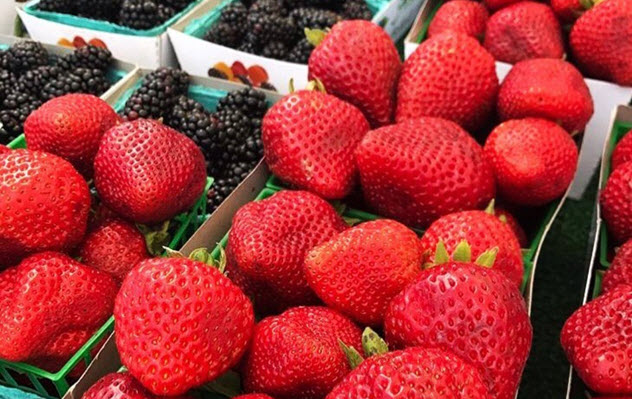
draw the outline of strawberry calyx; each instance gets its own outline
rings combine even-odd
[[[318,91],[322,93],[327,93],[324,85],[319,79],[315,79],[310,81],[309,81],[306,87],[305,86],[305,90],[312,91]],[[293,93],[296,91],[293,78],[291,78],[289,82],[289,93]]]
[[[379,336],[376,332],[369,327],[366,327],[363,332],[362,337],[362,348],[365,355],[360,354],[356,349],[346,344],[342,340],[338,340],[341,349],[345,355],[351,369],[355,369],[366,358],[377,355],[380,355],[388,352],[388,345],[384,339]]]
[[[328,33],[328,30],[316,29],[305,28],[304,31],[305,36],[307,40],[312,46],[317,47],[324,39]]]
[[[491,215],[495,215],[495,199],[492,199],[489,203],[485,209],[485,212]]]
[[[220,252],[219,259],[215,260],[206,248],[198,248],[194,250],[187,256],[181,252],[167,247],[163,247],[165,253],[165,257],[172,258],[187,258],[195,261],[200,262],[215,268],[222,273],[226,272],[225,271],[227,261],[226,254],[224,249],[220,247]]]
[[[170,221],[168,220],[160,224],[152,226],[140,224],[136,225],[144,237],[147,249],[150,255],[155,256],[160,256],[163,252],[163,248],[166,246],[170,239],[169,229]]]
[[[587,10],[597,5],[603,1],[605,0],[579,0],[580,5],[585,9]]]
[[[448,252],[442,239],[437,244],[434,255],[434,261],[424,263],[423,269],[427,269],[447,263],[451,261],[456,262],[467,263],[472,262],[471,246],[464,240],[460,241],[455,248],[451,257]],[[495,261],[499,248],[497,247],[493,247],[480,254],[474,262],[476,264],[483,267],[491,268]]]

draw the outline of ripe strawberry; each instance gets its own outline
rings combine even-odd
[[[521,226],[517,219],[508,211],[504,209],[496,207],[494,211],[494,214],[513,231],[517,238],[521,248],[525,248],[529,245],[526,234],[524,230]]]
[[[365,360],[342,380],[325,399],[346,399],[413,398],[489,399],[491,399],[480,373],[474,367],[450,351],[446,351],[434,348],[422,348],[416,347],[375,356]]]
[[[435,249],[440,240],[444,243],[447,251],[451,254],[460,242],[464,240],[471,246],[471,256],[475,258],[491,248],[497,247],[498,251],[493,268],[501,272],[519,288],[522,284],[524,269],[520,244],[510,227],[493,214],[493,210],[487,211],[474,210],[458,212],[443,216],[431,224],[422,237],[421,242],[421,247],[424,254],[424,263],[434,263]]]
[[[560,24],[551,8],[547,5],[530,1],[523,1],[509,6],[494,13],[487,22],[484,46],[497,60],[513,64],[522,60],[536,58],[562,58],[564,54],[564,46]]]
[[[520,0],[484,0],[483,2],[488,9],[493,10],[491,11],[497,10],[510,5],[522,1]]]
[[[361,224],[345,231],[328,241],[312,249],[305,259],[305,272],[310,286],[327,305],[343,313],[362,325],[378,325],[382,323],[383,317],[390,300],[412,281],[421,270],[422,254],[416,234],[405,226],[392,220],[384,219]]]
[[[602,283],[602,292],[606,293],[612,290],[620,284],[627,284],[632,286],[632,240],[628,240],[627,242],[617,249],[614,259],[604,275]]]
[[[473,263],[450,262],[423,271],[416,282],[405,289],[393,299],[385,318],[385,332],[388,343],[396,348],[415,346],[435,348],[452,351],[477,368],[483,377],[491,394],[498,399],[514,399],[531,345],[532,330],[524,301],[514,283],[499,272]]]
[[[131,269],[139,262],[149,257],[144,237],[134,225],[119,219],[112,219],[105,222],[88,234],[81,246],[79,252],[82,261],[87,265],[111,274],[120,284]]]
[[[265,394],[262,394],[254,393],[252,394],[246,394],[233,397],[233,399],[275,399]]]
[[[364,138],[356,151],[356,159],[360,175],[361,184],[365,199],[382,216],[393,218],[410,226],[425,227],[440,216],[457,211],[484,207],[494,196],[494,177],[490,166],[484,158],[481,147],[462,129],[454,123],[443,119],[426,117],[412,120],[371,131]]]
[[[585,10],[580,1],[581,0],[551,0],[550,4],[553,10],[557,16],[562,22],[571,23],[575,21]]]
[[[379,26],[369,21],[361,20],[350,20],[337,23],[312,52],[309,59],[309,79],[320,79],[328,92],[358,107],[364,114],[371,126],[377,127],[389,124],[393,122],[396,99],[396,88],[402,64],[395,46],[390,36]],[[371,61],[367,69],[367,59]]]
[[[84,393],[81,399],[161,399],[166,397],[154,395],[148,391],[131,375],[127,373],[119,373],[108,374],[101,378]],[[188,396],[179,396],[177,397],[169,397],[172,399],[192,399]]]
[[[318,303],[318,299],[308,285],[303,266],[305,257],[312,248],[334,237],[339,232],[343,231],[347,226],[331,205],[315,195],[305,191],[281,191],[269,198],[247,204],[238,210],[234,216],[228,240],[228,276],[248,294],[255,297],[254,303],[260,313],[280,312],[290,306],[313,304]]]
[[[90,205],[90,195],[87,183],[70,163],[54,155],[38,151],[22,150],[14,150],[0,158],[0,269],[17,263],[24,257],[32,253],[50,250],[59,251],[68,251],[74,248],[82,239],[85,233]]]
[[[262,138],[265,156],[271,171],[283,180],[301,189],[306,189],[328,199],[342,198],[348,194],[354,185],[357,172],[353,160],[353,151],[370,127],[368,123],[358,108],[331,95],[315,91],[304,90],[288,95],[271,107],[264,117],[262,124]]]
[[[624,163],[632,160],[632,134],[629,134],[632,130],[629,130],[625,135],[618,143],[613,151],[611,161],[611,165],[613,170],[619,166]]]
[[[12,152],[10,151],[12,150],[8,147],[3,145],[0,145],[0,154],[4,154]]]
[[[475,39],[460,33],[447,32],[431,38],[422,43],[404,63],[398,87],[398,99],[396,115],[397,122],[427,116],[442,117],[456,122],[467,130],[472,132],[480,130],[490,117],[495,105],[499,85],[493,57]]]
[[[587,85],[578,70],[571,64],[560,59],[533,59],[520,62],[513,66],[501,86],[498,98],[498,112],[501,120],[516,119],[531,117],[548,119],[559,124],[570,133],[583,131],[593,112],[593,101]]]
[[[248,354],[245,360],[242,376],[245,390],[249,392],[263,392],[280,399],[300,398],[305,399],[321,399],[351,370],[347,359],[339,344],[340,341],[358,351],[362,350],[360,329],[347,318],[328,308],[322,307],[298,307],[290,309],[279,315],[266,318],[257,324]]]
[[[623,243],[632,237],[632,202],[629,200],[632,196],[632,187],[630,183],[632,180],[632,162],[628,162],[619,166],[610,176],[607,181],[605,186],[600,195],[600,200],[603,218],[616,243]]]
[[[568,358],[578,374],[590,389],[600,394],[609,395],[623,395],[632,393],[632,355],[629,344],[632,339],[629,316],[632,312],[632,286],[626,285],[621,285],[579,308],[565,323],[561,335],[561,343]]]
[[[116,325],[116,343],[122,362],[133,376],[155,395],[180,395],[195,387],[214,379],[235,365],[245,351],[254,326],[254,317],[251,302],[233,283],[216,269],[197,261],[181,258],[155,258],[142,261],[127,275],[116,298],[114,313]]]
[[[24,124],[24,132],[29,150],[41,150],[55,154],[71,162],[76,169],[86,177],[91,177],[93,173],[93,162],[98,149],[101,138],[106,131],[120,122],[120,118],[109,104],[98,97],[87,94],[70,94],[55,98],[45,103],[38,109],[30,114]]]
[[[206,170],[204,158],[200,150],[191,139],[164,125],[157,121],[140,119],[121,124],[111,129],[104,135],[95,159],[95,185],[100,197],[106,206],[127,219],[139,223],[150,224],[165,221],[190,208],[203,193],[206,182]]]
[[[63,254],[54,252],[43,252],[24,259],[19,265],[8,269],[0,274],[0,359],[17,362],[26,362],[38,366],[47,367],[48,371],[55,372],[59,369],[112,314],[117,287],[113,278],[107,274],[82,264]]]
[[[493,167],[499,193],[503,198],[512,203],[533,206],[542,205],[562,196],[572,181],[577,167],[578,153],[576,144],[567,132],[558,125],[546,119],[526,118],[506,121],[497,126],[488,137],[484,147],[485,155]]]
[[[575,60],[584,72],[594,78],[609,80],[621,85],[630,86],[632,81],[632,3],[628,0],[603,0],[582,15],[573,26],[570,35],[570,44]]]
[[[429,24],[428,31],[428,37],[432,37],[447,31],[462,33],[482,41],[485,34],[485,29],[489,14],[486,8],[482,4],[475,1],[467,0],[454,0],[445,3],[439,8]]]

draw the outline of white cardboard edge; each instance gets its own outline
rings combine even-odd
[[[4,0],[0,2],[0,34],[11,35],[14,31],[14,26],[15,20],[17,16],[16,6],[18,6],[14,0]]]

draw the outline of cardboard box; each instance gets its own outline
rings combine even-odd
[[[5,0],[0,2],[0,34],[5,35],[9,35],[14,34],[15,28],[15,24],[17,17],[16,7],[20,7],[21,5],[13,0]]]
[[[229,66],[238,60],[247,68],[255,66],[262,67],[267,73],[271,84],[281,93],[289,93],[289,82],[292,77],[296,88],[303,88],[307,83],[307,65],[287,62],[263,57],[240,51],[203,40],[203,35],[219,16],[221,8],[230,3],[230,0],[211,0],[203,3],[192,10],[177,23],[169,28],[169,35],[173,44],[178,60],[182,68],[193,75],[202,76],[207,76],[208,70],[216,64],[222,62]],[[397,41],[403,36],[412,22],[416,12],[424,0],[392,0],[388,2],[374,0],[369,5],[375,3],[382,6],[374,16],[373,21],[381,26]]]
[[[160,66],[169,66],[176,65],[176,59],[166,31],[168,26],[173,24],[202,0],[198,0],[163,24],[149,30],[136,30],[107,22],[94,20],[70,15],[40,11],[35,7],[40,0],[31,0],[22,8],[17,11],[31,37],[35,40],[45,43],[56,44],[63,40],[73,42],[75,37],[81,37],[87,42],[94,39],[98,39],[105,43],[115,57],[146,67],[154,69]]]

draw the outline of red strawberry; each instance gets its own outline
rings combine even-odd
[[[3,145],[0,145],[0,154],[10,153],[11,151],[12,150],[8,147]]]
[[[504,209],[496,207],[494,211],[494,214],[513,231],[517,238],[521,248],[525,248],[529,245],[526,234],[524,230],[521,226],[517,219],[508,211]]]
[[[368,133],[356,151],[356,157],[363,193],[368,203],[382,216],[393,218],[411,226],[425,227],[440,216],[457,211],[484,207],[494,196],[494,177],[490,166],[484,158],[481,147],[466,132],[453,122],[437,118],[421,118],[374,130]]]
[[[385,318],[385,330],[387,341],[396,348],[418,346],[442,349],[452,351],[478,369],[494,398],[501,399],[514,399],[531,345],[532,331],[524,301],[514,283],[497,271],[472,263],[449,262],[421,272],[417,282],[409,286],[393,299]]]
[[[625,135],[618,143],[613,151],[611,161],[611,165],[613,170],[624,163],[632,160],[632,134],[629,134],[632,130],[629,130]]]
[[[421,269],[422,255],[416,234],[405,226],[392,220],[384,219],[363,223],[341,233],[337,236],[311,250],[305,260],[305,270],[309,284],[319,297],[329,306],[345,314],[362,325],[378,325],[382,323],[383,317],[390,300],[412,281]]]
[[[484,0],[483,2],[488,9],[493,10],[497,10],[510,5],[522,1],[520,0]]]
[[[573,22],[582,14],[585,9],[581,4],[580,0],[551,0],[550,4],[553,10],[557,16],[562,22],[571,23]]]
[[[38,366],[58,368],[47,370],[55,373],[59,369],[112,314],[117,287],[113,278],[107,274],[81,264],[64,254],[53,252],[43,252],[24,259],[18,266],[10,268],[0,274],[0,359],[17,362],[27,362]]]
[[[547,5],[530,1],[523,1],[509,6],[494,13],[488,20],[485,35],[484,46],[497,60],[510,63],[515,63],[522,60],[536,58],[562,58],[564,54],[564,47],[561,29],[560,25],[552,9]]]
[[[328,92],[358,107],[373,127],[383,126],[392,123],[395,109],[397,83],[401,68],[401,62],[396,48],[390,36],[379,26],[369,21],[359,20],[350,20],[337,23],[312,52],[309,59],[309,79],[320,79]]]
[[[392,352],[370,358],[364,361],[327,395],[326,399],[344,399],[421,398],[480,399],[491,399],[480,373],[468,363],[451,352],[433,348],[409,348],[404,350]]]
[[[600,195],[600,200],[603,218],[616,243],[623,243],[632,237],[632,203],[629,198],[632,198],[632,186],[630,183],[632,180],[632,162],[628,162],[619,166],[610,176],[607,181],[605,186]]]
[[[614,259],[603,277],[602,286],[602,292],[606,293],[612,290],[620,284],[627,284],[632,286],[632,240],[628,240],[627,242],[617,249]]]
[[[204,158],[200,150],[190,138],[154,120],[139,119],[121,124],[111,129],[104,135],[95,159],[95,185],[100,197],[107,207],[131,221],[147,224],[156,223],[167,220],[190,208],[203,193],[206,182],[206,168]]]
[[[544,119],[527,118],[506,121],[497,126],[488,137],[484,148],[485,156],[494,168],[499,194],[512,203],[531,206],[542,205],[562,196],[572,181],[577,167],[578,153],[576,144],[566,131],[553,122]]]
[[[446,215],[433,222],[425,232],[421,240],[421,247],[424,254],[424,262],[434,263],[435,250],[439,241],[443,242],[447,251],[451,254],[464,239],[471,246],[471,256],[475,258],[495,246],[498,250],[493,268],[501,272],[519,288],[522,284],[524,269],[520,245],[515,235],[509,226],[503,223],[498,217],[493,214],[493,210],[487,211],[473,210],[475,211],[464,211]]]
[[[263,319],[256,327],[242,375],[245,391],[250,392],[263,392],[281,399],[299,398],[304,399],[322,399],[350,370],[347,359],[339,343],[342,342],[358,351],[362,350],[360,329],[345,317],[330,309],[323,307],[298,307],[290,309],[279,315]]]
[[[273,398],[265,394],[260,394],[255,393],[251,394],[246,394],[233,397],[233,399],[273,399]]]
[[[428,29],[428,37],[432,37],[445,32],[450,31],[462,33],[480,40],[484,38],[486,24],[489,17],[488,11],[482,4],[475,1],[467,0],[454,0],[445,3],[440,7],[430,22]]]
[[[272,172],[285,181],[302,189],[306,189],[328,199],[341,198],[347,195],[355,183],[356,171],[353,159],[353,151],[369,128],[369,124],[359,110],[350,104],[324,93],[304,90],[288,95],[271,107],[263,118],[262,127],[262,138],[266,160]]]
[[[112,373],[106,375],[99,380],[83,394],[82,399],[160,399],[165,397],[153,395],[148,391],[131,375],[127,373]],[[190,399],[190,396],[179,396],[177,397],[169,397],[172,399]]]
[[[54,155],[38,151],[22,150],[14,150],[0,158],[0,268],[17,263],[24,257],[32,253],[50,250],[61,251],[68,251],[74,248],[82,239],[85,233],[90,205],[90,195],[87,183],[70,163]]]
[[[632,353],[630,349],[630,343],[632,339],[632,331],[630,327],[630,314],[632,314],[632,286],[626,285],[621,285],[579,308],[565,323],[561,335],[561,343],[568,358],[578,374],[590,389],[600,394],[609,395],[623,395],[632,393]]]
[[[575,60],[584,72],[594,78],[610,80],[618,84],[628,86],[632,85],[632,3],[628,0],[603,0],[582,15],[573,26],[570,35],[570,44]]]
[[[513,66],[501,86],[498,98],[498,113],[502,120],[532,117],[548,119],[559,124],[570,133],[583,131],[593,112],[593,101],[587,85],[578,70],[571,64],[560,59],[532,59],[519,62]]]
[[[499,86],[493,57],[473,38],[459,33],[447,32],[433,37],[422,43],[404,63],[398,87],[398,99],[396,117],[397,122],[427,116],[441,117],[455,121],[469,131],[479,131],[491,115],[495,104]]]
[[[116,298],[114,313],[116,325],[116,344],[123,364],[148,390],[157,395],[180,395],[191,389],[214,379],[235,365],[245,351],[254,326],[254,317],[251,303],[238,287],[216,269],[197,261],[181,258],[155,258],[142,261],[127,275]]]
[[[79,253],[82,260],[85,264],[110,274],[120,283],[134,266],[141,261],[149,257],[144,237],[138,229],[134,225],[119,219],[112,219],[105,222],[88,234],[81,246]]]
[[[29,115],[24,124],[24,131],[28,148],[32,150],[41,150],[55,154],[71,162],[76,169],[86,177],[92,177],[94,158],[97,152],[101,138],[107,130],[119,123],[120,119],[111,106],[98,97],[87,94],[70,94],[55,98],[47,102],[38,109]]]
[[[339,232],[343,231],[347,226],[331,205],[315,195],[304,191],[281,191],[269,198],[247,204],[238,210],[233,218],[233,222],[228,241],[228,276],[247,293],[254,296],[257,310],[262,313],[279,312],[290,306],[315,304],[319,301],[308,285],[303,266],[305,257],[312,248],[334,237]]]

